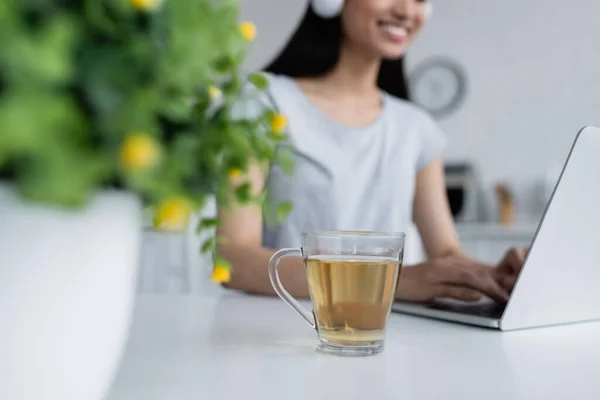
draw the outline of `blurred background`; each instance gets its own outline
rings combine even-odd
[[[600,4],[599,0],[531,0],[527,1],[433,0],[434,15],[407,55],[407,71],[411,88],[412,100],[430,112],[448,135],[450,145],[446,152],[448,194],[463,244],[469,252],[485,261],[494,262],[511,246],[526,246],[530,243],[576,133],[585,125],[600,125],[600,67],[599,25]],[[140,279],[141,292],[195,291],[207,286],[210,259],[198,256],[197,249],[203,238],[172,236],[165,240],[157,233],[147,232],[145,256],[154,261],[145,263]],[[258,29],[258,36],[246,65],[247,70],[260,69],[277,54],[295,28],[308,4],[307,0],[242,0],[242,20],[254,21]],[[416,262],[423,256],[414,229],[406,258]],[[214,205],[210,204],[204,212],[208,215],[214,214]]]

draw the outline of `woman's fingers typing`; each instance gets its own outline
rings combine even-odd
[[[453,265],[441,267],[436,271],[440,284],[451,287],[459,286],[465,288],[477,291],[498,301],[506,302],[508,299],[508,294],[504,288],[497,282],[493,275],[493,269],[487,266],[481,265],[467,265],[463,263],[453,263]],[[452,291],[449,287],[448,291]]]
[[[508,261],[507,263],[512,273],[519,272],[524,261],[526,253],[523,249],[515,248],[509,251],[508,257]]]
[[[494,271],[494,275],[497,282],[506,290],[510,292],[513,288],[524,263],[525,258],[528,252],[528,249],[514,248],[508,251]]]
[[[528,250],[527,249],[513,248],[508,251],[498,266],[499,270],[505,273],[510,274],[518,274],[521,269],[523,264]]]
[[[400,300],[421,301],[433,300],[437,298],[452,298],[464,301],[477,301],[484,295],[500,302],[506,302],[508,298],[508,293],[504,286],[503,282],[499,282],[496,272],[496,268],[470,260],[452,257],[445,257],[432,260],[423,264],[405,269],[400,278],[397,298]]]
[[[438,290],[435,297],[444,297],[456,299],[466,301],[476,301],[481,299],[482,295],[479,291],[471,289],[464,287],[454,286],[447,284],[443,284],[438,286]]]

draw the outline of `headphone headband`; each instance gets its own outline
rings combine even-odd
[[[314,12],[319,16],[326,19],[335,17],[339,15],[342,11],[344,4],[344,0],[312,0],[311,3]],[[425,19],[427,20],[431,18],[433,10],[433,5],[431,1],[427,1],[425,4]]]
[[[315,13],[322,18],[332,18],[338,16],[342,11],[344,4],[344,0],[312,0],[312,7]]]

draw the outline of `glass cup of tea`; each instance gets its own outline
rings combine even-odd
[[[405,237],[404,233],[351,232],[344,231],[303,232],[301,249],[283,249],[275,253],[270,260],[269,269],[270,280],[277,294],[316,330],[320,341],[318,349],[322,353],[345,356],[365,356],[378,354],[383,351],[386,332],[386,325],[394,300],[402,266]],[[313,311],[309,312],[283,288],[279,275],[279,267],[281,259],[291,256],[302,258],[305,267]]]

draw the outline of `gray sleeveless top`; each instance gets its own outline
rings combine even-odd
[[[441,153],[446,143],[445,135],[427,114],[413,105],[382,92],[383,107],[379,118],[368,126],[356,128],[341,125],[328,117],[313,105],[296,83],[288,77],[268,75],[270,83],[267,97],[260,99],[287,116],[289,123],[287,131],[294,156],[294,174],[289,176],[276,164],[271,166],[267,180],[267,188],[271,202],[291,201],[294,207],[288,218],[281,223],[263,228],[263,246],[269,248],[300,247],[301,232],[312,230],[345,230],[407,232],[411,225],[416,174]]]

